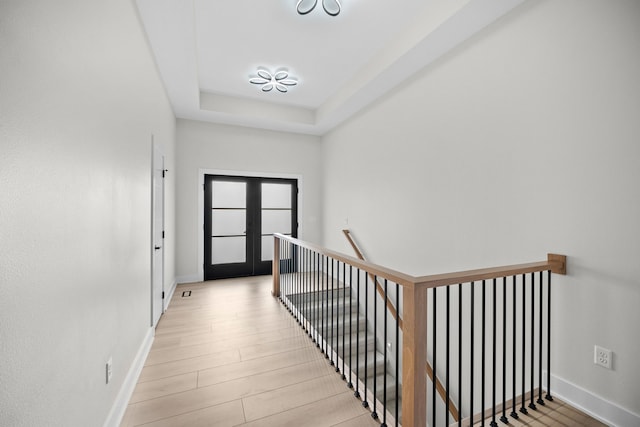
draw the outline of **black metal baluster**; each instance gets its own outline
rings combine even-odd
[[[368,342],[367,344],[368,330],[368,274],[365,273],[365,309],[364,307],[365,315],[365,333],[364,356],[364,378],[363,382],[364,386],[364,394],[363,407],[367,408],[368,406],[367,386],[368,372]],[[375,346],[375,335],[374,337],[374,348]]]
[[[313,332],[313,343],[317,343],[318,321],[317,323],[318,309],[317,300],[318,272],[318,256],[317,252],[313,251],[313,257],[314,269],[312,273],[313,274],[312,297],[311,296],[312,302],[313,312],[312,316]]]
[[[551,272],[549,269],[548,274],[547,286],[548,290],[547,296],[548,300],[547,305],[547,391],[545,399],[549,401],[553,401],[550,384],[551,380],[551,276]]]
[[[296,308],[297,313],[298,317],[298,322],[304,331],[304,321],[302,311],[302,305],[303,288],[304,284],[303,282],[304,278],[302,274],[302,265],[304,257],[304,249],[299,247],[296,266],[297,274],[296,273],[297,283]]]
[[[512,409],[510,416],[515,419],[519,418],[517,411],[517,399],[516,392],[517,386],[516,382],[517,374],[517,358],[516,354],[517,346],[516,340],[517,336],[517,322],[516,317],[517,295],[517,289],[516,284],[517,280],[517,276],[514,274],[512,284],[513,293],[512,316],[513,316],[512,323],[512,349],[513,347],[512,356]]]
[[[290,277],[291,281],[290,285],[291,289],[290,300],[291,312],[297,323],[298,321],[295,311],[296,297],[297,282],[297,278],[295,272],[295,247],[292,243],[291,250],[292,248],[291,261],[291,272]]]
[[[296,254],[294,264],[294,297],[295,301],[293,307],[297,323],[301,325],[300,312],[300,279],[301,279],[299,271],[299,266],[298,264],[300,259],[300,255],[296,249]]]
[[[525,402],[526,398],[525,394],[526,382],[526,275],[522,273],[522,284],[523,288],[522,305],[522,386],[521,405],[520,412],[524,414],[528,414],[528,411],[525,406]]]
[[[395,426],[398,427],[399,423],[399,314],[396,319],[395,326],[395,353],[395,391]],[[396,283],[396,295],[395,302],[396,300],[397,313],[399,313],[399,284]]]
[[[282,267],[282,254],[284,249],[284,245],[281,239],[280,242],[279,249],[277,254],[278,258],[278,271],[278,277],[280,284],[280,294],[277,298],[283,303],[282,296],[284,288],[284,281]]]
[[[286,274],[285,287],[286,291],[285,294],[286,302],[286,306],[289,312],[291,312],[291,293],[290,289],[291,285],[291,256],[290,251],[291,243],[287,241],[286,248],[286,259],[285,263],[286,267]]]
[[[373,377],[372,375],[373,383],[373,406],[371,415],[374,419],[378,418],[376,403],[377,393],[377,351],[375,343],[374,345],[373,352]],[[378,340],[377,339],[377,286],[378,282],[377,280],[377,276],[374,276],[373,281],[373,310],[374,314],[373,325],[373,329],[374,343]]]
[[[340,330],[339,325],[340,309],[340,291],[342,288],[343,297],[344,299],[344,293],[346,289],[344,287],[344,281],[340,289],[340,263],[338,260],[337,267],[337,279],[338,285],[336,299],[336,322],[337,326],[336,343],[336,372],[340,373],[339,361],[340,359]],[[344,338],[345,327],[344,320],[343,317],[342,330]]]
[[[432,372],[432,408],[433,406],[432,415],[432,426],[436,426],[437,400],[436,398],[437,394],[437,385],[436,387],[437,379],[437,299],[436,286],[433,289],[433,299],[432,340],[433,357]]]
[[[445,325],[445,334],[446,332],[445,341],[445,395],[446,393],[445,404],[446,409],[445,412],[445,425],[448,426],[449,424],[449,415],[448,404],[450,400],[450,353],[450,286],[446,286],[446,290]],[[435,381],[435,375],[434,378]]]
[[[383,422],[381,423],[381,427],[387,427],[386,421],[387,389],[387,315],[388,297],[387,293],[388,289],[388,284],[387,279],[384,279],[384,314],[383,318],[384,322],[383,340],[384,354],[384,364],[383,387]]]
[[[502,347],[502,415],[500,419],[502,423],[508,424],[509,423],[508,419],[506,415],[506,404],[507,406],[506,397],[506,350],[507,308],[507,290],[506,286],[507,278],[503,276],[502,280],[503,286],[503,299],[502,303],[503,307],[503,314],[502,329],[503,329],[502,340],[503,340]]]
[[[331,349],[331,355],[329,358],[330,365],[334,367],[333,356],[335,347],[333,343],[333,337],[335,334],[335,330],[338,326],[338,323],[333,315],[333,311],[336,304],[334,303],[335,297],[335,271],[333,268],[333,259],[331,259],[331,329],[329,329],[329,346]]]
[[[343,263],[343,301],[342,305],[343,323],[342,348],[342,379],[344,380],[346,379],[345,370],[345,347],[346,325],[346,293],[347,289],[346,284],[346,263]]]
[[[300,283],[299,306],[299,311],[303,330],[306,331],[305,306],[305,302],[304,298],[305,296],[306,278],[304,274],[305,265],[306,257],[306,248],[301,248],[300,253]]]
[[[337,353],[338,349],[336,343],[334,343],[334,338],[337,343],[337,338],[339,333],[339,328],[337,306],[337,300],[339,289],[339,280],[337,280],[339,277],[339,262],[340,261],[336,260],[335,269],[332,275],[332,323],[333,321],[331,348],[332,346],[331,356],[332,366],[336,366],[336,372],[339,372],[337,360]]]
[[[457,407],[462,409],[462,282],[458,286],[458,352],[458,403]],[[462,427],[462,418],[460,415],[458,418],[458,426]]]
[[[329,259],[327,256],[325,265],[325,257],[323,254],[323,269],[326,269],[323,276],[323,286],[322,305],[322,341],[321,346],[326,359],[328,357],[327,347],[328,325],[328,288],[329,266]]]
[[[318,253],[314,250],[312,259],[313,265],[312,276],[313,274],[311,289],[311,325],[313,328],[313,334],[312,336],[314,344],[316,343],[316,336],[318,333],[318,323],[317,319],[318,313],[318,306],[316,303],[316,291],[318,288]]]
[[[314,297],[315,313],[315,342],[317,347],[319,342],[320,322],[321,316],[320,309],[320,301],[321,277],[321,273],[320,254],[316,253],[316,276]]]
[[[287,299],[288,299],[287,295],[288,289],[287,290],[288,270],[288,259],[287,255],[289,242],[283,241],[281,248],[282,256],[282,260],[281,265],[282,269],[281,278],[282,276],[281,285],[281,300],[283,304],[287,307]]]
[[[339,315],[339,307],[340,287],[340,283],[339,279],[340,275],[340,261],[336,260],[336,274],[335,281],[336,285],[335,290],[335,300],[334,304],[335,310],[335,349],[335,367],[336,373],[340,373],[339,366],[339,336],[340,332]]]
[[[496,294],[497,289],[496,286],[496,278],[493,278],[492,283],[492,416],[491,427],[497,427],[496,416],[496,365],[496,354],[497,350],[496,341],[496,301],[497,303]]]
[[[530,374],[530,401],[529,408],[534,410],[538,409],[537,408],[534,402],[535,397],[534,388],[535,366],[535,359],[534,361],[535,353],[535,273],[531,273],[531,351]]]
[[[475,346],[474,342],[475,330],[475,295],[474,282],[471,282],[470,285],[470,389],[470,415],[471,421],[470,425],[474,425],[474,350]]]
[[[292,300],[293,296],[292,285],[292,269],[293,271],[292,264],[292,245],[290,242],[288,245],[289,252],[287,260],[288,271],[287,290],[287,305],[290,312],[292,313]]]
[[[307,299],[308,293],[308,287],[307,267],[308,259],[308,249],[303,247],[302,254],[302,285],[301,304],[302,316],[305,332],[309,332],[308,321]]]
[[[318,253],[317,291],[315,296],[316,300],[316,305],[317,309],[316,320],[317,327],[316,334],[316,346],[320,348],[322,336],[322,321],[323,317],[322,302],[322,292],[324,273],[324,263],[322,254]]]
[[[538,371],[539,375],[538,379],[539,389],[539,393],[537,403],[541,405],[546,405],[542,397],[543,389],[542,381],[543,345],[543,306],[544,302],[543,295],[543,274],[542,270],[539,274],[540,295],[539,304],[539,344],[538,367]]]
[[[482,352],[481,363],[481,426],[484,427],[485,423],[485,416],[484,414],[486,406],[485,401],[485,389],[486,391],[485,383],[485,379],[486,361],[485,357],[486,351],[486,282],[484,279],[482,282],[482,318],[481,325],[482,331],[481,354]]]
[[[353,266],[350,265],[349,268],[350,273],[349,276],[349,287],[350,291],[349,302],[349,369],[349,376],[348,387],[353,388],[352,376],[353,372],[352,349],[353,338],[352,329],[353,324],[352,317],[352,297],[351,293],[353,278]]]
[[[354,395],[356,398],[360,398],[359,387],[359,347],[360,349],[359,340],[360,333],[359,322],[359,315],[360,307],[359,309],[360,293],[360,270],[358,267],[357,271],[356,290],[357,298],[356,303],[358,311],[358,326],[356,329],[356,361],[355,363],[356,369],[355,390]],[[366,341],[366,335],[365,337],[365,343]]]
[[[331,280],[331,273],[332,267],[330,269],[330,262],[332,266],[333,261],[327,255],[327,269],[326,290],[325,288],[326,296],[326,304],[325,308],[326,320],[326,325],[324,341],[325,349],[325,358],[330,359],[330,343],[331,329],[330,304],[329,300],[330,294]]]
[[[307,279],[307,290],[305,296],[306,308],[307,306],[305,317],[307,321],[308,331],[309,337],[312,337],[312,324],[311,319],[312,299],[312,277],[313,279],[312,270],[312,254],[311,250],[307,250],[307,270],[305,276]]]

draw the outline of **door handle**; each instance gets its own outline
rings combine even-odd
[[[160,250],[161,248],[161,246],[155,246],[154,250],[155,249],[156,250]]]

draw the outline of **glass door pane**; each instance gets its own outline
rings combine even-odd
[[[261,187],[261,261],[271,261],[273,258],[273,234],[278,233],[292,235],[292,187],[291,183],[266,183],[262,182]]]
[[[214,181],[211,186],[211,261],[212,265],[236,263],[243,263],[247,261],[246,257],[247,191],[247,182],[240,182]]]

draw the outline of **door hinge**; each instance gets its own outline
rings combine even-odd
[[[167,169],[163,169],[162,172],[162,177],[165,178],[166,176],[166,172],[168,172],[168,171]]]
[[[162,295],[162,299],[165,299],[165,293],[163,290]]]
[[[165,232],[163,229],[162,234],[162,239],[166,238],[165,237]]]

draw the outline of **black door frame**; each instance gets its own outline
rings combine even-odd
[[[271,274],[272,268],[272,261],[262,261],[261,246],[262,242],[261,221],[262,210],[261,205],[261,183],[287,183],[292,185],[292,195],[291,236],[298,237],[298,178],[283,178],[214,174],[205,174],[203,192],[204,190],[204,280],[210,280],[222,278],[240,277]],[[246,262],[212,265],[211,231],[212,225],[211,215],[212,209],[211,185],[214,181],[243,182],[247,183],[246,220]]]

